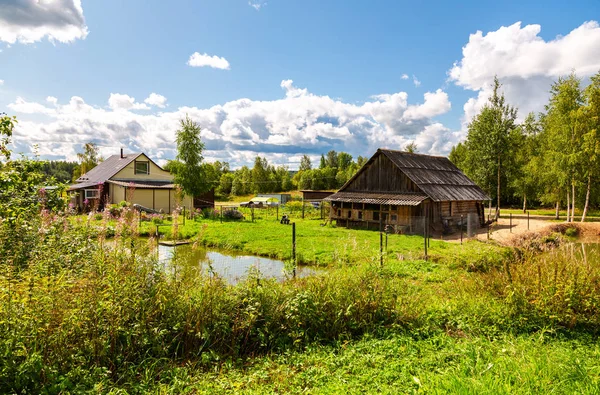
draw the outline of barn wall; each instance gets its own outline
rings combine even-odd
[[[396,193],[409,192],[418,192],[421,190],[413,182],[384,155],[378,155],[371,164],[364,169],[347,187],[342,190],[347,191],[358,191],[375,192],[392,191]]]

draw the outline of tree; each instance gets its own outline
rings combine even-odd
[[[337,156],[337,160],[338,170],[344,171],[351,165],[353,161],[353,157],[349,154],[345,152],[339,152]]]
[[[575,191],[576,183],[581,181],[581,173],[577,171],[581,164],[581,152],[583,133],[583,126],[579,121],[580,109],[583,104],[583,93],[580,86],[580,81],[574,73],[565,78],[561,77],[551,86],[549,103],[546,107],[547,111],[546,128],[546,165],[551,177],[555,179],[559,189],[567,194],[567,221],[572,221],[575,210]]]
[[[584,222],[589,208],[591,189],[594,182],[600,172],[600,75],[600,71],[597,74],[591,77],[591,82],[584,92],[584,96],[586,103],[584,107],[580,109],[579,117],[584,128],[582,151],[582,157],[584,164],[581,169],[587,182],[585,201],[581,222]]]
[[[206,168],[203,168],[203,158],[202,153],[204,146],[200,135],[201,131],[200,126],[186,115],[185,119],[180,119],[180,128],[176,132],[177,155],[176,160],[172,161],[171,165],[175,183],[179,185],[184,193],[189,196],[195,197],[207,192],[212,188],[212,180],[206,178]]]
[[[254,166],[252,170],[252,175],[253,189],[255,193],[265,193],[269,192],[269,175],[267,170],[268,168],[268,163],[266,159],[259,156],[257,156],[254,162]]]
[[[327,167],[336,168],[338,167],[338,158],[337,153],[335,150],[331,150],[327,153],[326,160]]]
[[[304,171],[313,169],[312,168],[312,166],[310,158],[309,158],[306,154],[302,156],[300,164],[299,171]]]
[[[79,165],[73,170],[73,182],[75,180],[95,167],[104,160],[99,153],[99,149],[96,143],[90,142],[84,145],[82,153],[77,153],[77,157],[79,161]]]
[[[323,154],[322,154],[320,158],[320,160],[319,169],[323,169],[327,166],[325,158]]]
[[[357,164],[360,169],[366,162],[367,162],[368,158],[362,157],[363,156],[358,156],[357,160]]]
[[[496,77],[494,80],[493,93],[488,102],[469,124],[466,144],[468,153],[468,160],[473,166],[471,176],[481,185],[485,185],[491,193],[492,185],[496,184],[496,198],[497,204],[495,216],[497,220],[500,213],[500,205],[502,185],[504,170],[508,168],[513,154],[513,142],[511,138],[516,127],[517,110],[505,102],[504,94],[499,92],[501,85]]]
[[[536,194],[536,190],[540,183],[537,168],[538,164],[537,159],[539,155],[539,138],[541,130],[541,123],[536,117],[534,113],[529,113],[521,127],[521,132],[515,136],[515,168],[512,174],[512,180],[511,185],[514,189],[517,195],[523,198],[523,212],[526,214],[528,197],[530,201]]]
[[[408,153],[416,153],[418,152],[418,148],[415,142],[410,142],[405,146],[404,151]]]

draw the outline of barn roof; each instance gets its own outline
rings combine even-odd
[[[102,183],[109,179],[120,171],[142,154],[143,153],[133,153],[129,154],[124,154],[122,158],[121,155],[113,155],[108,158],[77,179],[76,182],[85,182]]]
[[[379,149],[378,153],[384,154],[389,159],[410,179],[424,192],[434,201],[457,201],[490,200],[490,197],[478,186],[461,171],[446,157],[425,155],[392,150]]]
[[[413,182],[418,186],[425,196],[436,202],[443,201],[475,201],[490,200],[489,196],[462,172],[446,157],[409,153],[402,151],[379,149],[356,174],[334,195],[330,196],[327,200],[335,201],[349,193],[344,191],[347,186],[351,184],[362,171],[372,164],[378,155],[384,155]],[[362,194],[375,196],[380,195],[382,191],[375,191],[371,192],[362,192]],[[385,194],[394,194],[393,191],[385,191]],[[405,202],[399,205],[410,205]],[[397,203],[380,203],[384,204],[399,204]]]

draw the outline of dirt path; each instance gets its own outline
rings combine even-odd
[[[502,244],[509,245],[514,237],[529,232],[538,232],[546,228],[561,222],[554,221],[550,219],[530,218],[528,223],[527,218],[513,218],[511,227],[509,218],[500,218],[499,222],[493,224],[490,229],[490,240],[494,240]],[[580,227],[582,231],[581,237],[587,241],[594,242],[600,242],[600,223],[579,223],[575,223]],[[480,228],[475,238],[481,240],[488,240],[487,228]],[[460,242],[460,233],[441,237],[442,239],[456,242]]]

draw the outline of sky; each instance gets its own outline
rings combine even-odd
[[[234,168],[251,164],[257,155],[296,170],[303,154],[308,154],[316,164],[320,155],[332,149],[370,157],[378,148],[401,149],[413,141],[421,154],[448,155],[452,147],[466,137],[468,123],[486,103],[495,74],[500,80],[508,102],[518,107],[521,120],[531,111],[543,111],[552,82],[574,71],[586,83],[600,68],[600,1],[447,1],[351,0],[205,0],[188,1],[128,0],[0,0],[0,111],[19,118],[13,138],[14,151],[43,158],[75,160],[85,142],[95,142],[105,157],[125,151],[144,152],[161,163],[176,156],[175,133],[186,114],[201,125],[205,159],[227,161]]]

